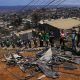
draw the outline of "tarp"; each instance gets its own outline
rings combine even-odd
[[[47,77],[56,78],[58,77],[58,73],[54,71],[51,70],[47,65],[43,63],[42,65],[42,63],[38,63],[39,68],[40,68]]]
[[[61,29],[71,29],[73,27],[78,27],[76,26],[80,25],[80,21],[76,19],[69,18],[67,19],[59,19],[55,20],[53,19],[50,21],[45,21],[46,23],[54,27]]]
[[[52,52],[50,47],[47,52],[43,53],[45,54],[39,59],[42,61],[46,61],[46,62],[50,60],[52,57]]]

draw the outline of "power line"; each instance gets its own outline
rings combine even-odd
[[[39,2],[39,0],[38,0],[32,5],[37,5],[35,4]]]
[[[43,1],[38,4],[39,5],[40,5],[44,3],[46,1]],[[40,9],[38,7],[37,5],[37,9]]]
[[[43,1],[46,2],[44,5],[49,5],[47,4],[51,2],[51,0],[49,1]]]
[[[38,3],[40,0],[38,0],[33,4],[38,6],[35,6],[33,8],[35,8],[35,9],[40,9],[38,7],[39,4],[41,5],[42,4],[47,1],[44,0],[41,3],[38,4],[38,5],[36,3]],[[44,4],[44,5],[47,4],[47,3]],[[39,6],[39,7],[41,7]],[[49,1],[48,1],[49,2]],[[43,5],[42,5],[43,6]]]
[[[28,4],[21,9],[19,10],[22,11],[23,10],[35,1],[36,0],[31,0]],[[46,2],[46,4],[48,5],[44,6],[44,8],[48,7],[51,3],[55,2],[57,0],[53,0],[47,4]],[[34,3],[34,5],[40,1],[38,0]],[[45,2],[44,0],[41,4],[44,2]]]
[[[49,2],[49,1],[46,3],[47,5],[45,5],[43,8],[49,7],[51,3],[52,4],[52,3],[58,3],[61,2],[61,0],[58,0],[58,1],[57,0],[53,0]],[[56,1],[57,1],[57,2]],[[48,3],[48,4],[47,3]]]
[[[57,7],[62,4],[62,3],[66,1],[67,0],[57,0],[59,1],[55,2],[54,6],[55,4],[55,7]],[[48,5],[48,7],[49,7],[49,6]]]
[[[43,7],[45,8],[49,6],[51,4],[57,0],[53,0],[50,2],[45,6]]]
[[[27,7],[36,0],[31,0],[29,3],[19,10],[22,11],[23,10]]]
[[[38,0],[33,4],[31,5],[33,5],[33,9],[36,9],[36,6],[40,0]]]
[[[62,1],[60,0],[56,0],[56,2],[54,2],[54,5],[59,3],[60,2]]]
[[[53,1],[56,5],[54,6],[57,7],[62,4],[62,3],[66,1],[67,0],[57,0],[59,1],[55,0],[53,0],[50,2],[45,6],[43,8],[49,7],[51,3],[52,5]],[[56,1],[57,1],[57,2],[56,3]]]
[[[47,4],[49,1],[46,3],[46,0],[44,0],[38,4],[39,6],[39,4],[43,6]],[[45,3],[45,4],[44,5],[44,3]],[[37,6],[37,8],[38,8],[38,7]]]
[[[43,3],[44,5],[48,3],[45,3],[47,1],[44,0],[37,5],[42,5],[43,6]],[[39,9],[39,7],[37,6],[36,9]],[[45,4],[44,4],[45,3]]]
[[[67,0],[64,0],[62,1],[55,6],[56,7],[57,7],[62,4],[62,3],[66,1]]]
[[[45,1],[43,0],[40,4],[42,5]]]
[[[54,5],[59,3],[60,2],[62,1],[60,0],[56,0],[53,4],[51,3],[52,6],[54,3]],[[49,8],[50,6],[51,5],[48,6]]]
[[[35,3],[34,4],[34,5],[40,1],[38,0],[37,0],[37,2],[36,0],[31,0],[29,3],[19,10],[22,11],[31,4],[33,3],[33,2],[36,1]],[[57,0],[53,0],[51,1],[47,4],[46,2],[47,5],[42,8],[45,8],[49,6],[49,5],[56,1]],[[56,3],[60,2],[60,3],[56,5],[56,7],[63,3],[65,0],[61,1],[61,0],[57,1]],[[47,1],[44,1],[39,4],[41,4]],[[44,3],[44,5],[45,5],[45,4]]]

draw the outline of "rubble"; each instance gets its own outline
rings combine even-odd
[[[40,56],[37,58],[37,56],[36,57],[35,59],[31,57],[26,57],[20,56],[24,53],[16,54],[18,53],[9,53],[8,55],[4,55],[4,57],[6,61],[7,65],[11,65],[18,66],[21,71],[27,73],[27,72],[30,68],[34,68],[36,70],[31,71],[35,73],[35,74],[31,74],[24,79],[21,80],[27,80],[31,77],[35,76],[36,75],[36,72],[40,72],[44,73],[45,76],[40,76],[42,77],[36,78],[39,80],[45,77],[55,78],[53,79],[58,78],[59,78],[60,75],[58,71],[55,70],[55,67],[57,67],[62,64],[63,64],[63,67],[64,69],[73,70],[78,68],[72,64],[79,64],[79,58],[77,57],[76,56],[74,61],[74,56],[71,54],[70,55],[68,54],[72,52],[65,51],[67,52],[65,53],[69,53],[67,54],[62,54],[64,55],[57,53],[59,52],[55,52],[55,48],[50,49],[52,48],[44,48],[43,50],[39,51],[34,55],[36,55]]]

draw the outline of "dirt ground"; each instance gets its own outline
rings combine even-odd
[[[11,52],[15,52],[15,49],[7,49],[9,50],[5,49],[0,49],[0,80],[21,80],[25,78],[29,73],[30,71],[31,73],[32,69],[30,69],[25,73],[20,70],[18,66],[10,66],[6,65],[6,62],[3,62],[3,58],[4,60],[3,55],[4,54],[5,54],[9,52],[10,51]],[[57,68],[56,69],[57,72],[58,70],[60,75],[59,78],[55,79],[50,78],[46,77],[40,80],[80,80],[80,65],[75,65],[79,68],[78,69],[72,70],[65,70],[63,67],[63,65],[61,65]],[[37,80],[37,78],[38,78],[42,75],[44,74],[40,72],[39,72],[35,74],[35,76],[27,80]],[[26,56],[34,56],[35,58],[35,52],[24,52],[23,55]]]

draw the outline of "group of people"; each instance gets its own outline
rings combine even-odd
[[[34,46],[37,47],[48,47],[49,45],[53,46],[54,44],[54,34],[52,30],[50,33],[42,31],[38,33],[36,37],[34,34],[33,40]]]
[[[0,43],[0,47],[7,47],[7,48],[12,46],[13,48],[17,47],[21,47],[20,48],[25,46],[25,47],[29,46],[27,47],[31,48],[31,41],[29,40],[25,40],[25,41],[19,38],[17,39],[13,39],[9,38],[7,39],[1,39]]]
[[[53,48],[54,44],[54,33],[52,32],[48,33],[44,32],[40,33],[39,32],[39,37],[40,47],[47,46],[49,46],[49,43]]]
[[[0,42],[0,46],[3,47],[8,47],[12,46],[13,48],[17,47],[21,47],[19,48],[23,47],[27,48],[31,48],[36,47],[34,48],[39,47],[45,47],[49,46],[49,42],[50,43],[52,47],[54,43],[54,36],[53,32],[49,33],[43,32],[39,32],[37,36],[33,36],[31,39],[27,39],[25,40],[21,38],[16,37],[16,38],[13,37],[5,39],[1,39]]]
[[[60,35],[60,45],[63,44],[61,45],[65,46],[65,40],[67,37],[67,36],[71,35],[72,45],[72,49],[75,50],[76,50],[76,47],[79,47],[80,41],[80,31],[79,29],[78,34],[74,28],[73,28],[71,33],[69,33],[65,35],[65,34],[64,30],[61,30]]]
[[[41,31],[41,32],[38,33],[36,37],[35,34],[32,38],[32,39],[23,40],[20,38],[15,38],[13,37],[9,39],[3,40],[0,41],[0,46],[2,47],[6,47],[4,46],[8,47],[12,46],[13,48],[18,47],[22,48],[21,47],[29,48],[36,47],[34,48],[39,47],[48,47],[49,46],[54,47],[54,41],[55,43],[54,38],[55,40],[54,32],[52,31],[48,32],[50,33],[46,32]],[[61,30],[60,33],[60,37],[59,38],[60,44],[61,46],[65,46],[65,41],[68,36],[71,35],[72,43],[72,49],[75,50],[76,50],[76,46],[79,47],[80,39],[80,30],[77,34],[75,30],[71,30],[73,31],[70,33],[65,33],[64,30]]]

